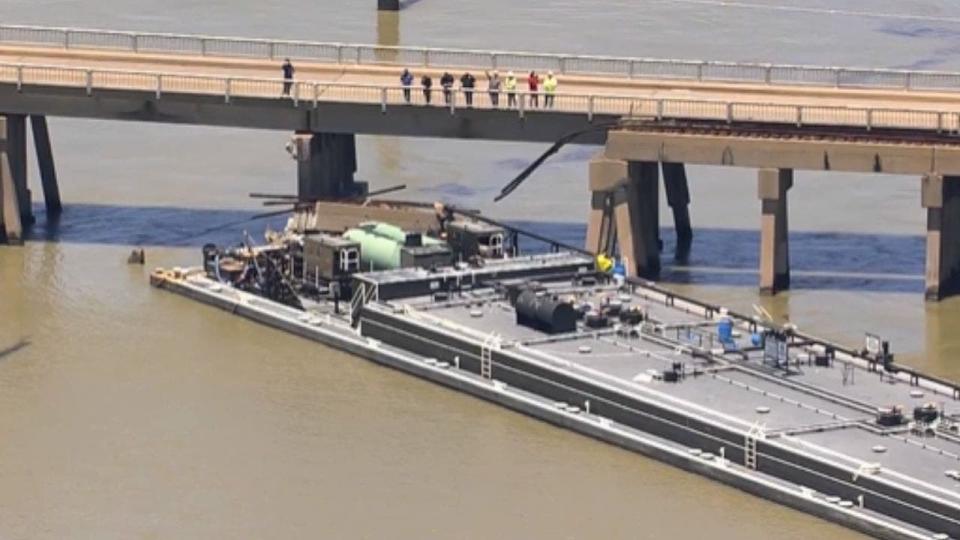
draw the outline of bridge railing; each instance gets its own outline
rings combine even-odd
[[[293,107],[317,107],[325,103],[355,103],[379,106],[384,113],[401,106],[439,107],[448,109],[452,115],[465,108],[503,111],[523,117],[530,114],[582,114],[591,122],[595,116],[706,121],[734,123],[845,127],[867,130],[883,128],[953,133],[960,133],[960,113],[944,111],[788,104],[763,102],[660,98],[595,94],[557,93],[551,97],[542,93],[518,92],[512,101],[507,93],[500,92],[496,103],[487,91],[475,91],[468,94],[461,89],[450,89],[449,96],[440,88],[433,88],[428,101],[420,87],[409,88],[409,102],[403,86],[340,83],[298,80],[291,84],[289,95],[284,95],[284,79],[276,78],[202,76],[178,73],[91,69],[45,65],[0,63],[0,85],[11,85],[21,92],[28,93],[42,87],[60,87],[73,88],[90,97],[98,92],[122,90],[144,92],[150,98],[159,100],[169,94],[185,94],[222,99],[225,104],[241,99],[281,100]]]
[[[596,75],[623,78],[680,80],[713,82],[735,82],[768,85],[795,85],[960,92],[960,72],[947,72],[801,65],[555,54],[509,51],[489,51],[447,48],[404,47],[194,35],[12,25],[0,25],[0,43],[75,49],[95,49],[143,53],[188,54],[192,55],[276,60],[282,58],[352,65],[387,65],[478,70],[553,71],[562,74]]]

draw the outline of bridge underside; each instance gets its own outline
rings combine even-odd
[[[590,186],[593,201],[588,228],[587,249],[609,253],[617,249],[627,263],[628,274],[656,279],[660,266],[656,184],[657,162],[662,164],[669,203],[673,209],[678,231],[678,255],[690,236],[684,163],[758,168],[758,198],[761,204],[759,285],[761,293],[772,294],[789,288],[788,193],[794,182],[794,170],[834,171],[914,175],[921,178],[921,201],[927,212],[925,298],[935,301],[960,292],[960,145],[951,139],[929,135],[926,141],[890,142],[864,134],[854,137],[814,137],[776,138],[730,134],[681,133],[638,129],[610,131],[605,151],[590,163]]]
[[[83,89],[51,86],[30,86],[19,93],[14,86],[0,86],[0,111],[7,113],[95,119],[138,121],[305,132],[427,137],[551,143],[570,133],[618,120],[613,116],[597,115],[590,119],[586,114],[536,111],[527,112],[521,117],[517,110],[488,111],[457,108],[453,113],[448,108],[404,105],[392,105],[385,109],[378,104],[319,102],[301,101],[295,105],[290,98],[232,98],[227,103],[223,96],[175,93],[165,94],[159,100],[152,91],[97,90],[89,97]],[[603,144],[607,136],[603,130],[585,134],[578,142],[586,144]]]

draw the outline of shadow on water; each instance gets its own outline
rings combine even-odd
[[[75,204],[66,206],[58,223],[46,223],[43,206],[36,205],[37,223],[29,232],[28,240],[134,246],[191,247],[210,243],[236,246],[241,240],[241,232],[246,230],[258,241],[267,227],[277,230],[285,226],[285,215],[256,219],[264,210],[239,210]],[[921,236],[835,232],[815,232],[793,231],[790,236],[790,251],[793,289],[856,290],[883,292],[923,292],[925,238]],[[675,236],[672,228],[662,228],[664,270],[660,281],[673,283],[743,287],[755,287],[757,282],[759,231],[700,227],[694,230],[694,239],[689,259],[684,265],[672,263]],[[515,221],[514,225],[573,246],[583,246],[586,224],[570,222],[535,222]],[[542,249],[546,247],[529,244],[524,249]]]

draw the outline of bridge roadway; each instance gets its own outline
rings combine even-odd
[[[591,208],[587,248],[598,252],[618,248],[632,274],[656,279],[660,268],[658,190],[660,171],[678,234],[677,258],[684,258],[692,237],[685,163],[759,168],[757,195],[761,203],[760,290],[771,293],[789,287],[787,197],[795,169],[907,174],[921,177],[921,202],[928,212],[926,297],[937,300],[960,289],[960,73],[600,57],[391,47],[0,25],[0,122],[0,219],[8,240],[19,241],[23,225],[31,221],[25,162],[26,116],[30,117],[41,162],[40,169],[48,210],[55,214],[60,205],[45,117],[59,116],[287,130],[294,132],[291,149],[298,162],[298,192],[303,198],[340,197],[364,190],[352,180],[356,169],[355,134],[551,142],[566,134],[630,119],[630,123],[588,132],[578,142],[606,145],[590,166]],[[529,68],[557,71],[560,83],[553,108],[535,106],[524,81]],[[495,107],[486,93],[485,71],[496,68],[503,77],[511,68],[519,78],[518,104],[509,108],[505,94]],[[457,77],[469,70],[479,78],[472,108],[466,106],[463,90],[455,89],[450,104],[444,102],[438,81],[445,70]],[[408,104],[399,80],[401,68],[409,67],[416,78],[429,73],[435,82],[429,105],[415,84]],[[298,69],[290,97],[282,96],[281,60],[291,56]]]

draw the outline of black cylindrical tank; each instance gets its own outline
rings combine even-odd
[[[576,331],[577,313],[571,304],[559,301],[547,295],[539,295],[531,290],[525,290],[518,295],[515,305],[517,324],[537,329],[550,334]]]

